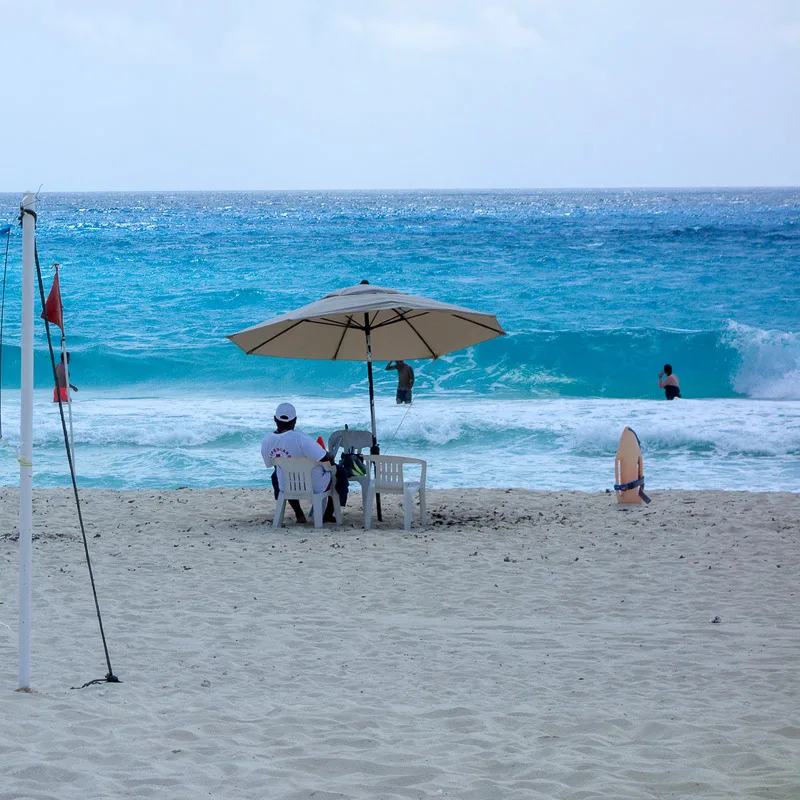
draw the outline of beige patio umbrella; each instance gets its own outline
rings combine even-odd
[[[373,360],[408,360],[438,357],[505,334],[495,316],[382,287],[370,285],[365,280],[361,284],[338,290],[312,303],[227,337],[248,354],[301,359],[367,361],[373,451],[378,453],[372,365]]]

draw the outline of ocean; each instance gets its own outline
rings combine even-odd
[[[600,191],[129,193],[43,194],[38,201],[37,243],[47,289],[58,261],[73,383],[80,387],[73,406],[78,484],[87,488],[156,488],[269,485],[258,447],[280,400],[296,404],[300,428],[317,437],[344,426],[369,428],[366,368],[360,364],[248,357],[224,336],[363,280],[495,314],[509,335],[433,361],[416,361],[415,402],[410,408],[394,404],[395,376],[376,363],[377,418],[382,452],[427,458],[430,487],[482,486],[598,490],[613,486],[616,443],[624,426],[633,426],[642,442],[648,488],[800,490],[800,190],[794,189]],[[16,223],[9,242],[2,348],[2,485],[18,484],[20,290],[21,234]],[[42,323],[36,328],[34,478],[36,487],[70,484]],[[666,402],[656,383],[663,363],[672,363],[685,399]],[[0,194],[0,222],[16,222],[21,195]]]

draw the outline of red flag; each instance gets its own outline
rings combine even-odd
[[[45,305],[45,309],[40,316],[43,319],[47,319],[50,323],[58,326],[63,331],[63,309],[61,299],[58,269],[57,271],[49,294]]]

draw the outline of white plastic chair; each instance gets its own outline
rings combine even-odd
[[[427,462],[421,459],[393,456],[370,455],[363,457],[372,476],[365,498],[364,507],[364,528],[369,531],[371,524],[371,514],[376,494],[398,494],[403,496],[404,518],[404,530],[410,530],[412,520],[414,495],[419,495],[420,511],[420,520],[422,527],[427,527],[426,498],[425,490]],[[421,467],[421,475],[419,481],[404,481],[403,465],[417,465]]]
[[[339,449],[346,450],[352,448],[358,455],[362,455],[362,450],[372,446],[372,435],[370,431],[360,430],[343,429],[333,432],[330,436],[328,442],[328,451],[335,462]],[[347,480],[360,483],[362,494],[362,503],[366,503],[366,496],[370,480],[369,470],[365,476],[349,475]]]
[[[281,470],[283,479],[283,490],[279,492],[273,524],[275,528],[282,527],[287,499],[310,500],[312,504],[315,528],[322,528],[325,505],[328,497],[333,499],[336,524],[341,526],[342,518],[340,500],[335,488],[335,466],[327,462],[318,462],[311,458],[301,457],[276,457],[271,460],[271,465]],[[312,470],[318,466],[331,473],[330,489],[320,493],[313,493]]]

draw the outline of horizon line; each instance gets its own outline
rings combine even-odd
[[[231,188],[221,189],[217,188],[185,189],[174,188],[146,189],[58,189],[48,190],[40,187],[35,195],[58,194],[84,194],[103,193],[136,194],[156,194],[179,193],[183,194],[216,192],[233,194],[240,193],[430,193],[530,192],[608,191],[721,191],[744,190],[800,190],[800,185],[784,184],[759,184],[747,185],[698,185],[694,186],[678,185],[596,186],[528,187],[427,187],[401,188],[281,188],[243,189]],[[0,190],[0,195],[18,195],[30,190]]]

